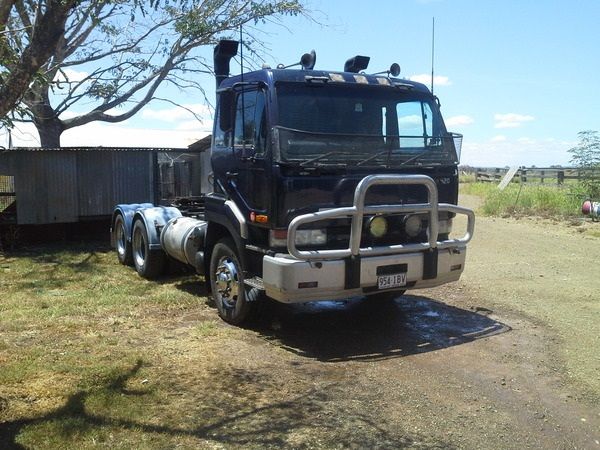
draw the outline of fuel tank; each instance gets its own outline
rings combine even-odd
[[[189,217],[178,217],[170,220],[162,230],[160,238],[162,248],[171,257],[183,263],[194,267],[198,273],[203,273],[204,249],[204,240],[206,231],[207,223],[204,221]]]

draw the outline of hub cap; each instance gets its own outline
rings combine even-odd
[[[143,266],[145,261],[145,238],[142,232],[138,229],[133,238],[133,253],[134,259],[136,263],[139,267]]]
[[[239,289],[239,282],[238,271],[234,261],[228,257],[222,259],[217,266],[215,276],[217,292],[223,305],[229,308],[234,308],[238,297]]]
[[[116,229],[116,238],[117,250],[118,254],[122,256],[125,255],[126,251],[126,247],[125,236],[124,227],[122,223],[119,223]]]

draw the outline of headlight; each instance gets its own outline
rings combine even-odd
[[[440,234],[450,234],[452,230],[452,218],[448,218],[444,220],[439,220],[438,225],[439,223],[438,232]]]
[[[322,245],[327,243],[327,233],[325,229],[306,229],[304,230],[297,230],[295,242],[297,246],[314,245]],[[269,243],[270,247],[287,247],[287,230],[270,230],[269,235]]]
[[[404,220],[404,226],[406,234],[410,237],[417,237],[428,225],[429,220],[427,215],[415,215],[407,215]],[[448,218],[445,214],[440,216],[438,223],[438,234],[450,234],[452,230],[452,218]]]
[[[416,237],[422,232],[423,228],[423,216],[419,215],[407,215],[404,220],[404,227],[406,234],[410,237]]]
[[[387,219],[383,216],[374,216],[369,220],[368,225],[368,229],[371,235],[376,238],[381,238],[387,233],[388,229],[388,224]]]

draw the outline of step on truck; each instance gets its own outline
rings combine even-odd
[[[238,41],[223,40],[213,49],[217,99],[210,154],[204,166],[206,189],[200,197],[177,200],[172,206],[157,206],[148,203],[116,205],[110,232],[120,263],[133,265],[141,276],[151,279],[161,276],[170,258],[190,266],[208,282],[220,316],[229,323],[242,324],[265,296],[280,302],[293,303],[367,296],[366,301],[398,297],[407,290],[427,288],[458,280],[465,266],[466,247],[474,232],[474,213],[458,205],[458,165],[462,136],[446,131],[438,99],[424,84],[399,78],[400,67],[396,64],[381,73],[366,74],[369,57],[359,56],[348,59],[343,71],[315,70],[316,53],[306,53],[296,65],[262,69],[230,77],[230,60],[238,53]],[[466,215],[465,232],[450,236],[456,215]]]

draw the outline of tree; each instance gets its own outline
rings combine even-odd
[[[18,105],[23,95],[41,67],[48,61],[64,31],[65,22],[72,8],[78,2],[74,0],[50,0],[43,5],[41,1],[38,8],[17,0],[0,0],[0,120],[5,119],[8,113]],[[18,35],[12,25],[14,21],[10,14],[22,15],[21,25],[23,34],[29,36],[29,40],[17,39]],[[28,7],[33,13],[33,20],[26,14]]]
[[[251,52],[257,29],[253,25],[270,20],[279,20],[282,16],[306,14],[300,0],[154,0],[150,2],[119,0],[81,0],[69,12],[57,43],[52,48],[51,56],[40,66],[46,79],[35,79],[22,98],[39,133],[42,147],[60,147],[60,135],[66,130],[95,121],[120,122],[132,117],[153,100],[171,101],[156,94],[161,85],[170,84],[182,89],[194,89],[206,97],[203,88],[196,79],[198,73],[212,73],[212,64],[204,59],[198,51],[198,47],[216,44],[219,38],[236,36],[240,26],[246,25],[245,44]],[[35,42],[36,37],[29,24],[35,21],[35,2],[31,0],[15,0],[7,23],[6,32],[10,50],[16,53],[23,43]],[[61,119],[60,115],[76,105],[80,108],[85,105],[87,111],[74,117]],[[49,5],[52,0],[38,1]]]
[[[576,146],[568,150],[571,155],[571,162],[580,168],[584,170],[582,174],[581,184],[587,194],[593,198],[600,198],[600,182],[597,177],[600,171],[600,137],[598,131],[586,130],[578,133],[579,142]]]

